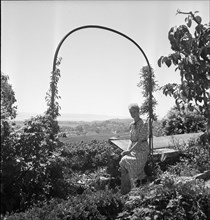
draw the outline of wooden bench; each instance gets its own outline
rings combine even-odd
[[[163,147],[160,147],[160,141],[158,137],[154,138],[153,139],[153,157],[154,161],[157,161],[161,159],[162,158],[167,159],[177,157],[179,155],[179,151],[175,149],[174,148],[172,145],[163,145]],[[128,149],[127,148],[129,144],[130,140],[126,139],[120,139],[113,137],[114,138],[110,138],[109,141],[113,146],[117,147],[123,151]]]

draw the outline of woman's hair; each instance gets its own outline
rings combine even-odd
[[[134,109],[138,111],[140,110],[139,106],[137,105],[139,104],[133,103],[129,105],[128,108],[129,110]]]

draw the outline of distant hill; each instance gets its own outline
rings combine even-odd
[[[58,117],[58,121],[90,121],[88,122],[93,121],[100,121],[109,120],[115,118],[124,118],[126,117],[118,116],[120,117],[116,116],[108,115],[90,114],[68,114],[64,113],[66,114],[60,114],[62,115]]]
[[[42,115],[41,113],[39,114],[39,113],[25,112],[18,112],[16,117],[15,120],[18,121],[24,121],[31,118],[32,117],[39,115]]]
[[[62,115],[57,118],[58,121],[88,121],[86,122],[97,121],[114,120],[122,119],[126,119],[126,117],[120,116],[107,115],[89,114],[70,114],[66,113],[64,114],[60,114]],[[23,112],[19,112],[15,120],[18,121],[23,121],[27,119],[29,119],[33,116],[39,115],[43,115],[38,113]]]

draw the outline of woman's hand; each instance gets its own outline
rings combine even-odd
[[[129,155],[130,154],[130,150],[126,150],[122,152],[121,155],[122,156]]]

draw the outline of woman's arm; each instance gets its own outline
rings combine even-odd
[[[128,150],[130,154],[135,148],[136,148],[139,142],[135,142],[132,147]]]
[[[126,150],[121,153],[121,157],[122,156],[130,154],[130,149],[132,145],[132,144],[131,140],[128,145],[128,146],[127,150]]]

